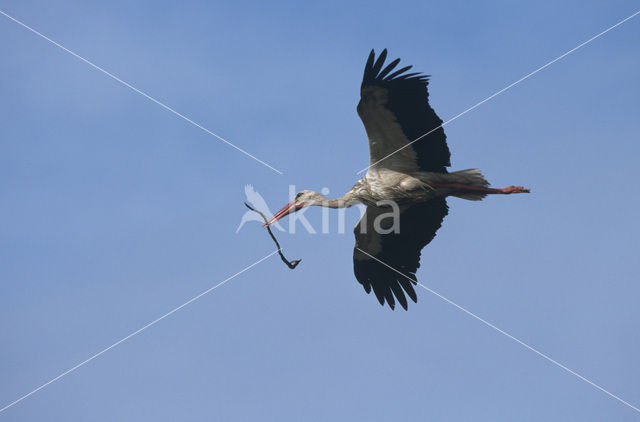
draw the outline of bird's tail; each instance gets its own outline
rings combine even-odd
[[[483,176],[479,169],[467,169],[465,170],[457,171],[450,174],[456,183],[480,187],[488,187],[490,184]],[[485,193],[474,193],[466,192],[457,194],[453,193],[452,195],[463,199],[478,201],[483,199],[486,195]]]

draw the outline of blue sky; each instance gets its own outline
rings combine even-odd
[[[336,197],[348,189],[368,162],[366,135],[355,111],[364,62],[370,49],[388,48],[391,55],[431,75],[431,104],[445,121],[639,9],[638,2],[347,2],[79,2],[0,1],[1,9],[285,172],[276,174],[0,15],[0,196],[0,408],[273,251],[271,240],[253,222],[234,234],[244,210],[244,184],[252,184],[274,209],[286,203],[289,183],[304,189],[329,188]],[[112,421],[117,420],[505,420],[640,420],[640,414],[425,291],[407,312],[380,307],[373,296],[366,295],[352,274],[353,234],[281,234],[280,240],[290,257],[304,260],[291,272],[275,256],[2,413],[0,420]],[[637,193],[638,144],[640,101],[640,21],[637,17],[445,127],[455,169],[478,167],[496,187],[517,184],[532,188],[530,196],[492,197],[480,203],[450,199],[450,213],[434,242],[424,251],[419,281],[635,405],[640,405],[640,331]],[[309,210],[311,223],[320,224],[321,211]],[[359,212],[350,210],[347,225],[355,224]]]

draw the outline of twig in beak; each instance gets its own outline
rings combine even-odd
[[[278,252],[283,262],[291,269],[295,269],[297,265],[301,262],[301,259],[295,260],[290,261],[286,259],[282,252],[280,245],[272,232],[270,227],[268,224],[268,220],[265,215],[261,212],[255,209],[249,205],[245,202],[244,204],[248,209],[257,213],[263,218],[265,222],[265,226],[278,249]]]

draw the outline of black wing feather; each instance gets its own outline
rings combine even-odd
[[[400,61],[399,57],[398,59],[397,59],[393,61],[379,73],[378,78],[383,78],[390,72],[395,68]]]
[[[386,59],[387,55],[387,50],[385,49],[380,55],[373,66],[371,73],[374,75],[378,75]]]
[[[384,79],[386,81],[390,80],[399,75],[409,70],[414,67],[411,65],[409,65],[393,73]]]

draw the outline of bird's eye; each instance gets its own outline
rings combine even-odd
[[[295,198],[296,200],[300,198],[302,196],[302,192],[300,192],[296,194]]]

